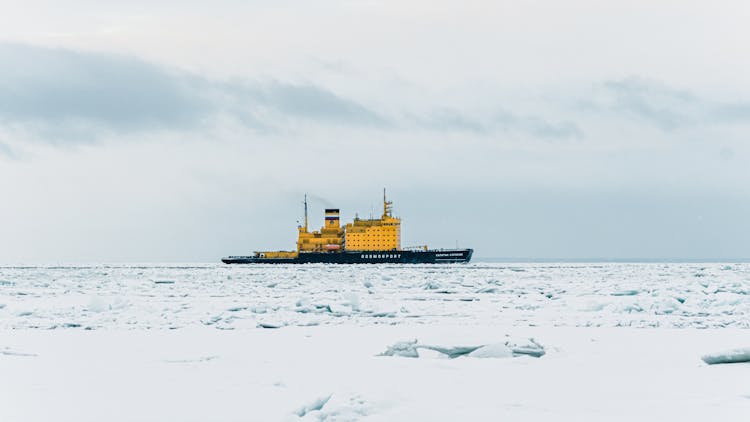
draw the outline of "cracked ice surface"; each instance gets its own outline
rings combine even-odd
[[[476,264],[468,265],[426,266],[369,265],[347,266],[106,265],[50,267],[0,267],[0,420],[29,422],[64,421],[405,421],[426,420],[601,421],[745,421],[750,411],[749,364],[713,365],[705,364],[746,360],[750,304],[750,264]]]
[[[629,264],[617,263],[587,264],[500,264],[478,263],[466,265],[370,265],[336,266],[314,265],[293,266],[253,265],[249,266],[203,265],[107,265],[44,267],[0,267],[0,328],[58,328],[97,329],[101,328],[170,329],[205,325],[219,329],[270,328],[293,326],[354,324],[360,326],[385,324],[498,323],[515,326],[609,327],[618,326],[647,327],[750,328],[750,264]]]

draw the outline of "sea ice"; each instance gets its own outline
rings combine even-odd
[[[559,420],[628,422],[633,420],[744,421],[750,412],[746,379],[750,378],[750,364],[719,368],[695,365],[708,343],[720,349],[734,347],[750,327],[750,264],[738,263],[726,269],[723,264],[513,264],[474,263],[442,266],[399,265],[343,266],[108,265],[0,268],[0,324],[0,399],[10,397],[0,408],[0,420],[34,422],[53,420],[100,421],[103,414],[113,421],[283,420],[300,417],[291,410],[324,392],[333,394],[320,410],[306,409],[304,420],[376,420],[548,420],[552,414]],[[707,363],[740,362],[750,353],[747,348],[704,356]],[[390,343],[384,355],[422,358],[417,361],[373,357]],[[541,360],[506,359],[510,356],[545,357]],[[127,397],[133,406],[119,407],[118,398]],[[222,356],[207,363],[203,357]],[[621,406],[623,396],[633,405]],[[395,344],[394,340],[420,338]]]
[[[481,345],[461,346],[445,346],[424,344],[420,344],[417,339],[398,342],[390,346],[378,356],[397,356],[415,358],[420,357],[419,353],[419,349],[437,352],[446,357],[453,359],[464,356],[482,358],[500,358],[522,356],[540,357],[544,355],[545,351],[543,346],[536,342],[533,338],[519,340],[515,339],[509,339],[502,343],[493,343]]]
[[[735,349],[717,353],[713,353],[702,356],[702,360],[709,365],[716,364],[742,363],[746,362],[750,362],[750,348],[738,348],[740,349]]]
[[[104,299],[99,296],[92,296],[86,309],[91,312],[97,312],[97,313],[106,311],[110,309],[108,304],[104,300]]]
[[[201,356],[196,358],[188,359],[168,359],[163,362],[170,363],[198,363],[207,362],[219,359],[219,356],[213,355],[208,356]]]
[[[525,355],[533,357],[540,357],[546,354],[545,348],[533,338],[524,339],[520,338],[516,339],[508,339],[504,344],[509,347],[515,357],[516,356]]]
[[[331,395],[329,399],[322,408],[316,411],[308,412],[303,419],[309,419],[317,421],[346,422],[353,422],[361,420],[365,417],[380,410],[377,405],[366,400],[360,394],[341,394],[337,393]]]
[[[440,353],[452,359],[467,355],[483,346],[440,346],[422,345],[418,345],[417,348],[432,350]]]
[[[504,358],[513,357],[514,353],[505,343],[495,343],[482,346],[476,349],[467,355],[468,357],[481,358]]]
[[[3,347],[0,351],[0,355],[9,356],[29,357],[33,357],[38,355],[32,353],[28,353],[16,351],[8,347]]]
[[[638,290],[622,290],[620,291],[613,292],[609,295],[614,296],[632,296],[640,294]]]
[[[176,281],[174,280],[154,280],[154,283],[157,284],[175,284]]]
[[[245,306],[285,320],[291,325],[306,324],[310,314],[317,314],[321,325],[343,323],[350,320],[363,325],[383,323],[371,317],[382,310],[390,312],[405,307],[411,312],[390,314],[395,324],[410,322],[438,324],[460,321],[467,324],[495,321],[517,326],[543,326],[721,327],[750,328],[750,264],[736,264],[725,270],[721,264],[706,264],[699,267],[688,264],[523,264],[511,267],[486,263],[475,263],[461,266],[268,266],[178,265],[168,266],[96,265],[85,267],[0,267],[0,302],[6,304],[0,328],[26,328],[59,326],[61,318],[92,327],[126,329],[190,327],[204,321],[216,328],[225,328],[223,324],[210,320],[211,316],[239,312]],[[251,303],[237,301],[243,298],[253,298]],[[706,277],[693,278],[698,271]],[[175,282],[160,286],[159,281]],[[301,298],[296,304],[289,298]]]
[[[302,417],[313,411],[318,411],[322,409],[331,398],[331,394],[318,398],[311,402],[301,407],[294,412],[297,416]]]
[[[96,422],[104,418],[111,422],[210,421],[258,420],[263,421],[404,421],[427,420],[597,421],[620,422],[659,420],[745,422],[750,411],[746,381],[750,375],[750,364],[718,369],[695,364],[705,344],[730,345],[746,333],[740,329],[677,330],[616,328],[520,327],[491,323],[468,326],[460,321],[453,324],[356,325],[340,320],[340,324],[272,330],[249,329],[223,332],[203,325],[175,330],[63,330],[52,333],[31,328],[0,331],[0,351],[37,353],[36,358],[0,354],[0,420],[31,422],[61,421]],[[540,360],[491,358],[423,359],[439,352],[416,345],[481,345],[474,353],[494,351],[493,356],[507,357],[507,348],[531,348],[539,337],[561,351]],[[420,338],[425,342],[410,341],[400,350],[419,350],[422,360],[375,358],[374,351],[398,338]],[[129,406],[119,406],[122,397],[127,397]],[[497,338],[499,331],[511,336]]]
[[[380,356],[398,356],[403,357],[418,358],[419,354],[417,350],[417,339],[412,340],[404,341],[395,343],[387,348],[385,352],[381,353]]]

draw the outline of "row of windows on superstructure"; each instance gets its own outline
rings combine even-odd
[[[402,254],[361,254],[361,258],[364,259],[381,259],[396,258],[400,258]]]

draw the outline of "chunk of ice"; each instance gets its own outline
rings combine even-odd
[[[638,295],[639,291],[637,290],[623,290],[619,291],[613,292],[609,295],[614,296],[633,296]]]
[[[386,351],[380,354],[380,356],[398,356],[405,357],[418,358],[419,354],[417,350],[417,339],[412,339],[414,340],[402,341],[396,343],[391,346],[387,347]]]
[[[722,352],[709,354],[702,356],[702,360],[709,365],[716,364],[739,363],[750,362],[750,348],[741,348]]]
[[[467,355],[484,346],[457,346],[449,347],[437,346],[421,345],[417,347],[436,351],[445,355],[452,359],[462,356]]]
[[[330,399],[332,395],[330,394],[323,397],[318,398],[310,403],[303,406],[294,412],[297,416],[302,417],[309,413],[313,411],[321,410]]]
[[[514,355],[513,351],[504,343],[495,343],[482,346],[476,349],[467,355],[468,357],[481,358],[504,358],[513,357]]]

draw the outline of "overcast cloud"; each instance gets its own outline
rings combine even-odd
[[[405,243],[476,246],[478,257],[575,258],[750,258],[750,170],[750,56],[745,54],[750,6],[738,0],[709,5],[701,2],[526,2],[319,2],[314,5],[270,2],[98,2],[74,0],[64,6],[45,0],[6,3],[0,28],[0,194],[0,262],[134,261],[215,261],[219,256],[264,248],[292,248],[301,195],[311,193],[314,226],[322,220],[322,208],[335,203],[347,219],[377,208],[382,187],[387,186],[405,223]]]
[[[135,132],[159,130],[189,131],[214,125],[211,119],[223,114],[259,130],[277,130],[287,124],[289,119],[300,119],[332,124],[387,129],[467,132],[484,136],[498,133],[519,132],[542,138],[578,138],[583,136],[581,129],[572,121],[550,122],[535,115],[517,115],[505,109],[489,110],[483,115],[472,117],[452,108],[443,108],[439,103],[415,116],[392,106],[387,117],[351,99],[344,98],[327,89],[310,83],[246,80],[218,81],[151,63],[130,56],[85,52],[20,44],[0,43],[0,116],[8,125],[19,124],[38,134],[40,140],[50,142],[88,142],[111,132]]]

